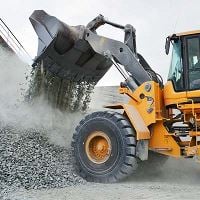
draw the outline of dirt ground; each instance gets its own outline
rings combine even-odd
[[[153,169],[148,169],[137,174],[132,176],[126,180],[120,183],[112,184],[103,184],[89,183],[77,186],[72,186],[64,188],[57,189],[43,190],[28,190],[30,191],[20,190],[11,194],[8,199],[17,200],[79,200],[83,199],[94,200],[92,199],[99,200],[106,199],[110,200],[119,199],[161,199],[165,200],[172,199],[200,199],[200,173],[199,163],[195,163],[194,160],[178,160],[170,158],[159,172],[153,172]]]
[[[198,186],[193,186],[181,184],[172,184],[160,182],[134,182],[130,183],[116,184],[110,185],[106,185],[90,184],[77,187],[71,187],[60,189],[56,189],[48,191],[42,190],[44,191],[32,191],[24,193],[25,192],[19,192],[12,196],[16,196],[12,199],[18,199],[22,200],[22,199],[55,200],[76,200],[87,199],[94,200],[92,199],[99,200],[106,199],[110,200],[119,199],[125,199],[129,200],[136,199],[161,199],[165,200],[170,199],[199,199],[200,192]]]

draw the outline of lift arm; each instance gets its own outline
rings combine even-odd
[[[136,44],[135,31],[134,27],[128,24],[124,26],[108,21],[101,14],[85,26],[70,26],[51,16],[41,10],[37,10],[31,15],[30,20],[38,36],[38,53],[34,61],[33,66],[36,66],[42,62],[44,67],[52,73],[61,78],[79,82],[97,83],[114,63],[120,72],[124,71],[126,82],[130,89],[135,89],[144,82],[152,80],[152,75],[149,74],[148,68],[150,68],[148,65],[144,66],[141,61],[139,54],[136,51]],[[108,24],[120,29],[123,29],[125,33],[124,42],[125,43],[97,35],[96,31],[100,26],[105,24]],[[124,69],[120,66],[123,65]]]
[[[112,56],[116,62],[124,66],[126,71],[128,71],[135,82],[134,87],[137,85],[138,86],[147,81],[148,81],[152,80],[148,73],[147,72],[140,63],[138,58],[137,55],[136,49],[135,34],[135,30],[133,26],[129,25],[129,24],[124,26],[111,22],[107,20],[101,15],[99,15],[87,25],[87,28],[85,34],[85,40],[87,40],[92,48],[94,49],[94,51],[111,59],[112,59]],[[105,24],[108,24],[120,29],[123,29],[125,32],[124,43],[98,35],[96,33],[97,28]],[[131,80],[132,81],[130,77],[129,80]]]

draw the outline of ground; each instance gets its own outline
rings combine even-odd
[[[159,182],[136,182],[132,182],[108,185],[96,184],[88,184],[80,186],[70,187],[59,189],[35,191],[24,192],[22,191],[14,194],[15,197],[12,199],[33,199],[42,200],[46,199],[51,200],[74,200],[85,199],[94,200],[92,199],[99,200],[106,199],[110,200],[121,199],[125,199],[129,200],[136,199],[161,199],[165,200],[172,199],[199,199],[200,193],[198,186],[179,184],[174,184]]]
[[[9,197],[9,199],[16,200],[55,200],[75,200],[73,199],[79,200],[83,199],[94,200],[92,199],[99,200],[106,199],[110,200],[119,199],[125,199],[129,200],[136,199],[161,199],[165,200],[172,199],[199,199],[200,195],[200,190],[199,163],[195,163],[194,160],[183,160],[169,159],[166,164],[159,173],[155,172],[155,173],[150,170],[144,171],[137,175],[133,175],[129,178],[121,183],[111,184],[104,184],[88,183],[80,185],[54,189],[30,190],[29,191],[23,190],[19,190],[13,193]]]

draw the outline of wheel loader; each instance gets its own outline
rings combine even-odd
[[[124,78],[124,82],[120,83],[119,92],[122,95],[127,95],[129,100],[125,103],[121,103],[105,106],[106,111],[95,112],[86,116],[80,122],[76,128],[73,136],[72,145],[75,167],[78,174],[88,181],[101,182],[117,182],[127,177],[134,172],[142,161],[148,160],[148,153],[151,151],[168,156],[179,158],[194,158],[198,161],[200,154],[200,144],[199,140],[200,132],[200,31],[194,31],[174,34],[166,38],[165,49],[167,55],[170,51],[170,47],[172,47],[172,57],[167,82],[163,83],[162,77],[152,69],[142,55],[138,53],[136,46],[136,30],[132,25],[128,24],[124,26],[107,20],[101,15],[98,16],[85,26],[70,26],[40,10],[37,10],[31,15],[30,20],[38,36],[39,41],[37,58],[36,56],[33,66],[36,67],[41,64],[44,68],[62,79],[69,79],[80,84],[84,82],[96,84],[101,79],[111,66],[115,66]],[[116,28],[121,29],[125,34],[123,42],[101,36],[97,34],[97,29],[101,26],[106,24],[110,25]]]

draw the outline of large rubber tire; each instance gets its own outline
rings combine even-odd
[[[80,123],[76,128],[76,131],[73,136],[72,147],[73,153],[75,160],[75,168],[78,174],[82,177],[88,181],[93,182],[98,182],[109,183],[116,182],[123,179],[127,177],[134,172],[137,168],[136,146],[135,131],[131,125],[125,117],[119,113],[113,112],[103,111],[105,112],[95,112],[86,116]],[[105,133],[110,138],[111,144],[111,152],[109,158],[103,163],[97,164],[89,159],[86,152],[85,147],[85,142],[89,135],[95,131],[101,131]]]

